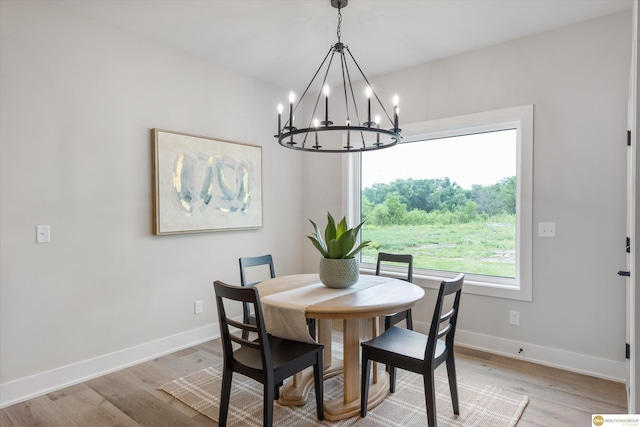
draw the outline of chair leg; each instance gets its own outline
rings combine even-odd
[[[388,371],[390,376],[390,383],[389,387],[390,393],[395,393],[396,385],[397,368],[394,366],[387,366]]]
[[[322,350],[318,352],[316,364],[314,366],[314,378],[316,399],[317,413],[317,419],[321,421],[324,420],[323,383],[324,379],[322,378],[322,374],[321,370],[323,365],[323,361]]]
[[[225,427],[227,423],[227,419],[230,400],[231,387],[232,383],[233,371],[228,369],[225,367],[223,371],[222,387],[221,392],[221,399],[219,413],[219,420],[218,422],[220,427]]]
[[[264,385],[263,390],[264,390],[263,403],[263,426],[268,427],[272,427],[273,423],[274,403],[274,392],[275,384],[270,384],[268,380]]]
[[[433,369],[428,371],[424,373],[423,377],[424,383],[427,414],[428,422],[428,427],[437,427],[436,409],[435,402],[435,394],[434,373]]]
[[[459,415],[459,405],[457,387],[457,381],[455,364],[455,360],[453,356],[453,352],[450,352],[448,358],[446,362],[448,377],[450,391],[453,409],[454,414]]]
[[[279,382],[281,383],[276,384],[274,388],[274,400],[278,400],[280,396],[279,391],[280,393],[280,388],[282,387],[283,383],[284,382]]]
[[[406,319],[407,329],[412,330],[413,330],[412,313],[411,309],[408,309],[406,312]]]
[[[387,330],[392,326],[391,323],[391,318],[389,316],[385,316],[384,327],[385,332]]]
[[[368,356],[368,352],[363,348],[362,357],[361,387],[361,401],[360,414],[362,418],[366,417],[368,406],[369,383],[370,379],[371,361]]]

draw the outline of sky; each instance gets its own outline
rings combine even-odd
[[[366,188],[376,183],[388,183],[398,179],[430,179],[447,177],[465,189],[471,189],[472,184],[489,185],[494,184],[504,178],[516,175],[516,130],[501,131],[424,141],[405,143],[377,151],[362,153],[362,188]]]

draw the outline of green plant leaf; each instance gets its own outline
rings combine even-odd
[[[362,221],[360,224],[353,228],[353,232],[356,237],[364,223],[366,221]]]
[[[336,227],[335,218],[327,211],[327,224],[324,235],[324,241],[319,228],[315,222],[309,219],[314,228],[315,233],[311,236],[306,236],[311,240],[314,245],[325,258],[338,259],[352,258],[365,247],[369,245],[370,241],[361,243],[356,249],[353,249],[357,241],[358,234],[365,221],[363,221],[352,229],[349,229],[346,221],[346,217],[343,217]]]
[[[325,242],[322,238],[322,235],[319,228],[315,222],[311,220],[309,220],[313,226],[315,231],[313,237],[318,243],[322,248],[325,253],[327,251],[327,247]],[[312,238],[311,236],[307,236],[307,237]]]
[[[338,239],[342,237],[342,235],[348,231],[346,220],[346,217],[343,217],[341,221],[339,223],[336,230],[336,238]]]
[[[366,241],[364,242],[363,242],[355,249],[348,254],[347,254],[346,258],[352,258],[359,252],[366,247],[372,242],[370,241]]]
[[[336,230],[335,221],[331,214],[328,212],[327,214],[328,218],[327,227],[326,225],[325,232],[325,240],[327,243],[334,239],[336,239]]]
[[[342,257],[342,249],[339,241],[335,239],[332,239],[328,244],[328,258],[337,259],[343,258]]]
[[[351,251],[355,244],[356,240],[356,236],[353,232],[353,230],[347,230],[342,234],[338,240],[340,247],[340,258],[347,258],[348,253]]]
[[[330,258],[330,254],[329,253],[320,243],[315,237],[311,236],[307,236],[312,242],[322,255],[322,256],[326,258]]]

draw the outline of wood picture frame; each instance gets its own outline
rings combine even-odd
[[[262,191],[262,146],[253,145],[158,129],[152,129],[153,163],[153,198],[154,210],[153,231],[155,235],[220,231],[228,230],[260,228],[263,224]]]

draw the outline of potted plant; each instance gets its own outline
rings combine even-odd
[[[354,285],[359,279],[359,262],[355,257],[361,250],[369,245],[370,241],[363,242],[356,247],[358,233],[365,221],[352,228],[348,228],[345,216],[337,225],[331,214],[327,212],[328,220],[323,237],[315,221],[309,220],[313,226],[315,231],[313,235],[307,236],[322,255],[319,272],[321,282],[331,288],[345,288]]]

